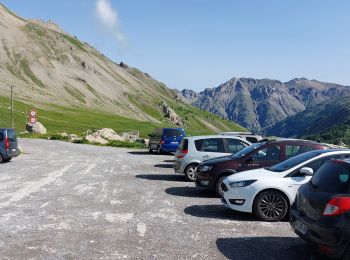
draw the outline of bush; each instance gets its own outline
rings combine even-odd
[[[117,147],[134,148],[145,148],[145,144],[138,142],[119,141],[110,141],[107,145],[108,146],[113,147]]]

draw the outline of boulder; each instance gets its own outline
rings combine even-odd
[[[127,133],[125,132],[121,134],[122,138],[124,138],[124,140],[127,140],[131,142],[135,142],[138,138],[139,140],[139,132],[131,132]]]
[[[97,134],[95,132],[94,134],[86,136],[86,138],[85,139],[90,142],[92,143],[107,144],[108,142],[109,141],[103,138],[99,135],[95,135]]]
[[[34,123],[36,124],[28,123],[26,125],[26,131],[30,132],[28,133],[43,134],[47,134],[47,130],[46,129],[43,125],[42,123],[38,122]]]
[[[117,134],[113,129],[108,128],[104,128],[104,129],[99,130],[94,134],[96,134],[100,136],[105,139],[109,140],[110,141],[125,141],[125,139]]]
[[[61,132],[63,133],[58,133],[58,135],[64,138],[68,138],[68,134],[65,132]]]

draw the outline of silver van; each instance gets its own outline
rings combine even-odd
[[[20,152],[19,152],[17,139],[16,134],[14,129],[5,129],[7,128],[1,129],[0,127],[0,163],[9,161],[14,157],[18,156]]]
[[[176,173],[185,174],[187,181],[195,181],[196,175],[197,166],[203,161],[236,153],[246,147],[251,145],[251,143],[241,138],[234,136],[214,135],[205,136],[185,137],[180,144],[175,154],[174,161],[174,169]]]

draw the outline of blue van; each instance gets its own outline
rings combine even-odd
[[[0,127],[0,163],[9,161],[14,157],[18,156],[19,154],[18,144],[16,134],[14,129],[1,129]]]
[[[177,149],[182,140],[186,135],[185,130],[182,128],[158,128],[153,131],[152,134],[149,135],[150,139],[149,146],[149,152],[151,153],[156,150],[158,154],[167,153],[172,153],[176,152]]]

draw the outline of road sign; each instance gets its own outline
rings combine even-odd
[[[31,117],[30,119],[30,123],[33,124],[34,124],[38,121],[37,120],[35,117]]]
[[[33,108],[33,111],[32,109],[30,113],[31,117],[36,117],[37,115],[36,109],[35,111]]]

